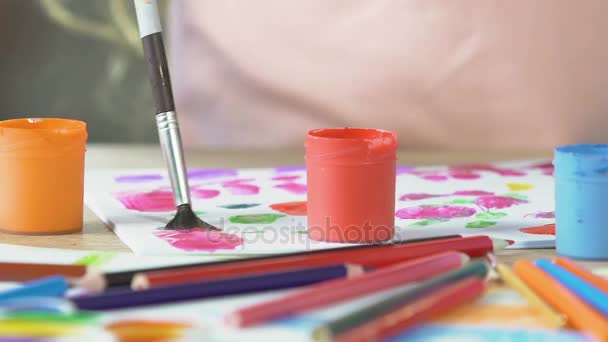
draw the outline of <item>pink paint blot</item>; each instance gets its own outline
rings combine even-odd
[[[498,196],[483,196],[478,198],[475,202],[476,204],[485,209],[499,209],[508,208],[512,206],[527,203],[527,201],[518,199],[512,197]]]
[[[153,191],[149,192],[127,192],[115,194],[115,198],[121,202],[126,209],[134,210],[144,212],[158,212],[171,211],[175,209],[175,205],[172,192],[168,191]]]
[[[526,172],[519,170],[503,168],[491,165],[479,164],[474,164],[472,165],[462,165],[450,166],[449,168],[451,172],[460,173],[469,173],[475,171],[483,171],[495,173],[501,176],[512,176],[517,177],[526,175]]]
[[[243,244],[243,239],[238,236],[217,231],[210,231],[199,229],[190,229],[188,230],[166,230],[155,232],[154,235],[162,239],[174,247],[186,251],[205,251],[212,252],[218,250],[232,250]]]
[[[485,196],[494,195],[494,193],[481,190],[463,190],[461,191],[457,191],[453,193],[453,195],[462,196]]]
[[[275,181],[293,181],[298,179],[302,177],[299,175],[284,175],[282,176],[276,176],[272,178],[271,179]]]
[[[242,184],[238,183],[236,184],[223,184],[223,187],[228,190],[231,194],[236,195],[255,195],[259,193],[260,192],[260,188],[258,186],[249,184]]]
[[[210,189],[194,188],[192,189],[191,190],[192,196],[199,199],[210,199],[219,196],[220,192],[219,190]]]
[[[438,182],[443,181],[447,181],[449,178],[447,176],[438,174],[431,174],[429,175],[422,175],[420,176],[421,178],[426,180]]]
[[[450,172],[449,175],[453,178],[455,179],[466,180],[478,179],[481,178],[481,175],[477,173],[469,172],[465,172],[459,171],[461,172]]]
[[[255,181],[255,178],[242,178],[240,179],[234,179],[221,182],[222,185],[230,185],[246,183],[250,183]]]
[[[543,162],[545,163],[541,163],[533,165],[529,168],[534,169],[536,169],[541,170],[542,174],[552,176],[554,172],[554,164],[553,166],[552,162]]]
[[[406,194],[402,195],[399,199],[401,201],[412,201],[425,199],[430,198],[442,197],[443,195],[432,194],[424,193],[409,193],[411,194]]]
[[[462,206],[442,206],[438,207],[428,206],[421,206],[419,207],[403,208],[396,212],[396,217],[403,219],[443,219],[463,217],[469,217],[475,214],[476,209]]]
[[[555,218],[555,212],[553,211],[548,211],[546,212],[539,212],[526,215],[525,215],[526,217],[530,216],[534,218],[552,219]]]
[[[282,189],[289,192],[293,194],[306,194],[307,190],[306,184],[296,183],[292,182],[288,182],[288,183],[279,184],[274,186],[276,188]]]

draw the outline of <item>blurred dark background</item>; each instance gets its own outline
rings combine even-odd
[[[132,0],[83,1],[79,0],[0,0],[0,84],[0,119],[23,117],[65,117],[83,120],[89,124],[89,142],[124,142],[143,143],[157,140],[153,109],[138,36]],[[167,2],[161,1],[164,15]]]

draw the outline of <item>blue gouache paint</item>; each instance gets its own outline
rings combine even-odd
[[[594,286],[588,283],[570,272],[546,259],[539,259],[534,263],[540,268],[560,283],[585,302],[596,309],[604,315],[608,317],[608,295]]]
[[[65,278],[58,276],[52,276],[25,283],[22,286],[0,292],[0,306],[4,300],[11,300],[16,298],[39,297],[63,297],[66,293],[69,286],[67,281]]]
[[[608,212],[607,208],[608,202],[608,145],[593,145],[584,144],[580,145],[561,146],[555,149],[555,155],[554,164],[556,216],[556,249],[558,254],[575,258],[603,260],[608,258]]]

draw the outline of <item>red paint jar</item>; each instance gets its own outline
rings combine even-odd
[[[394,230],[396,163],[397,138],[392,132],[375,129],[347,128],[313,130],[309,132],[306,141],[308,234],[311,239],[321,241],[359,243],[369,243],[389,240],[393,238]]]

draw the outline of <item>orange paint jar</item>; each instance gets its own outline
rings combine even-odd
[[[369,243],[389,240],[393,238],[394,228],[397,137],[392,132],[375,129],[344,128],[313,130],[309,132],[306,141],[308,235],[311,239],[321,241],[359,243]]]
[[[21,234],[57,234],[81,231],[83,223],[84,159],[87,138],[86,123],[78,121],[65,119],[16,119],[0,121],[0,231]]]

